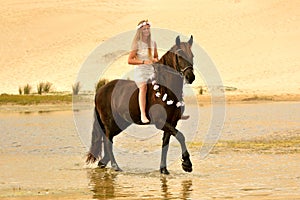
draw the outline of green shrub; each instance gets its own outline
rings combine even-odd
[[[203,89],[201,85],[199,89],[199,94],[202,95],[203,95]]]
[[[81,87],[80,82],[77,82],[73,85],[72,86],[73,95],[78,95],[79,92]]]
[[[96,85],[95,88],[96,91],[104,85],[108,83],[109,81],[106,79],[100,79]]]
[[[42,83],[41,81],[37,86],[37,93],[41,95],[43,91],[44,85],[43,81]]]
[[[50,92],[52,85],[53,84],[49,82],[45,82],[47,83],[44,83],[43,88],[43,92],[48,93]]]
[[[26,94],[30,94],[32,87],[28,84],[26,84],[23,89],[25,95]]]
[[[20,95],[24,94],[23,93],[23,90],[21,86],[20,85],[18,90]]]

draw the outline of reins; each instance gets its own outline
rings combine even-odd
[[[189,65],[183,69],[180,68],[178,62],[179,64],[178,57],[178,52],[180,51],[184,51],[180,48],[176,50],[175,53],[176,61],[176,65],[175,63],[176,67],[175,65],[177,71],[178,71],[181,76],[183,76],[186,70],[191,69],[193,72],[193,66]]]

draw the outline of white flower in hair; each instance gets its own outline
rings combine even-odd
[[[157,91],[155,95],[157,96],[155,97],[160,97],[162,95],[158,92]]]
[[[147,20],[143,21],[145,22],[139,24],[136,28],[137,29],[138,29],[146,25],[149,25],[151,28],[151,23]]]

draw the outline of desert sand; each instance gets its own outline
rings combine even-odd
[[[296,0],[287,1],[229,0],[222,1],[192,0],[181,2],[175,2],[170,0],[158,1],[148,0],[138,1],[120,0],[104,1],[80,1],[72,0],[57,2],[25,0],[0,1],[1,12],[0,23],[1,56],[0,65],[0,93],[18,93],[18,87],[30,83],[35,91],[36,84],[42,81],[48,81],[54,83],[54,89],[58,91],[71,91],[71,87],[74,83],[81,65],[90,53],[102,42],[120,33],[135,29],[136,24],[142,19],[150,19],[153,27],[173,30],[188,36],[192,34],[196,43],[204,49],[216,65],[225,86],[237,88],[236,93],[265,94],[299,94],[300,90],[299,68],[300,62],[299,52],[300,44],[300,18],[299,14],[300,2]]]

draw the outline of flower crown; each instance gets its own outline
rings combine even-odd
[[[149,25],[151,28],[151,24],[152,23],[148,22],[148,20],[145,20],[143,21],[137,25],[136,29],[140,29],[142,27],[146,25]]]

